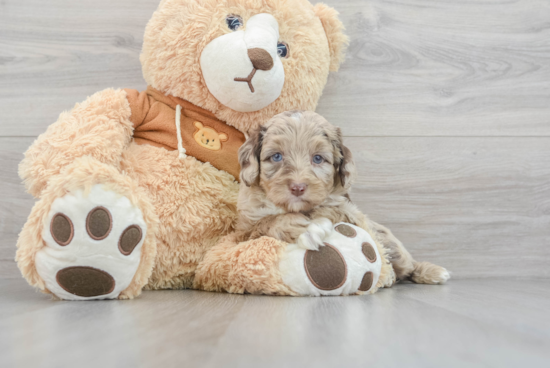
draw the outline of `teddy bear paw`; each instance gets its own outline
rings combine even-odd
[[[141,249],[146,234],[147,228],[140,209],[132,205],[129,199],[111,191],[103,189],[101,185],[94,185],[88,194],[81,190],[70,193],[53,201],[42,235],[45,245],[36,255],[36,269],[49,290],[59,298],[73,300],[106,299],[117,298],[120,293],[129,286],[140,263]]]
[[[351,224],[340,223],[335,225],[331,224],[327,234],[322,237],[323,243],[317,250],[309,249],[304,249],[303,245],[295,244],[289,244],[279,263],[279,269],[284,283],[294,291],[301,295],[319,296],[324,295],[346,295],[365,292],[372,293],[377,289],[376,285],[381,274],[381,258],[375,242],[368,232]],[[317,225],[322,228],[326,224],[322,223]]]

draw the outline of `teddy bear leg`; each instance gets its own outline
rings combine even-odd
[[[114,167],[102,163],[86,155],[77,159],[57,176],[51,178],[41,198],[34,207],[19,237],[16,259],[23,275],[30,284],[46,292],[52,293],[61,299],[74,300],[132,298],[138,295],[150,276],[156,253],[155,234],[158,220],[145,192],[131,178],[118,172]]]

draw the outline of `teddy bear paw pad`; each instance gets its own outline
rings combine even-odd
[[[339,251],[336,248],[329,244],[325,243],[318,251],[314,250],[307,250],[304,257],[304,264],[308,277],[314,286],[321,290],[335,290],[342,286],[346,280],[347,276],[347,268],[346,263]]]
[[[36,262],[37,270],[49,290],[61,299],[79,300],[116,298],[131,282],[140,262],[141,249],[147,228],[140,209],[132,205],[129,199],[111,191],[103,189],[102,185],[95,185],[88,194],[81,190],[72,192],[53,201],[42,236],[46,246],[37,253]]]
[[[341,223],[333,225],[331,232],[324,237],[322,246],[317,250],[307,250],[297,244],[289,244],[279,263],[279,267],[283,282],[298,294],[315,296],[328,295],[346,295],[364,292],[371,292],[378,281],[381,269],[381,261],[374,240],[367,231],[350,224]]]

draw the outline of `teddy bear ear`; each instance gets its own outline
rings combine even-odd
[[[315,14],[320,18],[328,40],[331,60],[330,61],[330,71],[338,71],[340,64],[345,60],[345,52],[349,43],[349,39],[344,32],[345,29],[338,17],[338,12],[334,9],[322,3],[318,3],[314,7]]]
[[[204,126],[203,125],[201,122],[195,121],[194,124],[196,128],[200,130],[201,128],[202,130]]]
[[[220,135],[219,133],[219,140],[223,142],[228,140],[228,138],[226,134],[225,133],[221,133]]]

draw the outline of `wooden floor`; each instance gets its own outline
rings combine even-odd
[[[189,362],[210,366],[398,366],[402,367],[497,366],[548,366],[549,335],[550,221],[550,2],[546,0],[323,0],[338,9],[352,41],[347,58],[340,71],[332,74],[317,111],[342,128],[361,172],[352,197],[370,217],[390,227],[418,259],[439,263],[454,272],[450,285],[436,288],[402,284],[371,297],[307,299],[246,297],[185,291],[146,293],[139,300],[128,302],[71,303],[53,302],[23,285],[13,259],[17,237],[34,202],[19,182],[16,169],[26,148],[63,112],[95,92],[108,87],[145,88],[138,59],[144,28],[159,0],[0,0],[0,281],[0,357],[12,366],[161,366]]]
[[[536,280],[485,279],[456,281],[444,286],[400,284],[371,296],[304,298],[229,295],[194,291],[176,291],[146,292],[138,299],[131,301],[53,302],[48,296],[33,292],[20,280],[0,280],[0,357],[2,367],[79,368],[98,367],[275,367],[406,367],[410,368],[445,367],[548,367],[550,362],[550,321],[548,317],[550,284]]]

